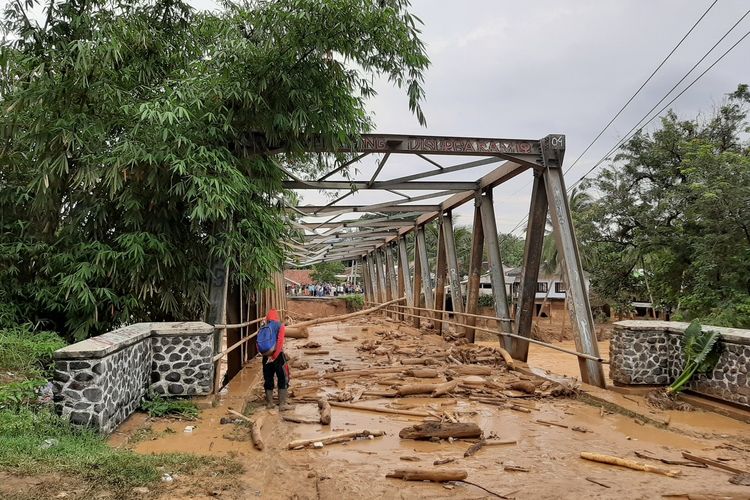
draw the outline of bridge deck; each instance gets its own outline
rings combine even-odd
[[[434,357],[441,379],[458,365],[441,360],[449,349],[453,358],[467,356],[465,349],[407,326],[377,316],[312,327],[309,339],[290,340],[287,350],[297,366],[310,368],[293,368],[292,389],[296,404],[293,416],[315,419],[319,413],[314,400],[325,393],[332,400],[365,392],[355,404],[397,409],[425,410],[442,417],[477,423],[487,436],[496,435],[503,440],[516,440],[518,444],[488,447],[465,459],[463,455],[471,443],[462,440],[438,442],[403,440],[397,435],[402,428],[421,422],[421,417],[383,414],[333,407],[331,426],[284,422],[277,411],[263,409],[260,365],[256,358],[229,385],[216,407],[204,410],[193,431],[186,434],[171,421],[151,424],[157,438],[135,444],[137,452],[183,451],[235,457],[246,466],[246,473],[236,482],[226,485],[221,498],[246,498],[256,492],[270,498],[476,498],[487,494],[468,484],[443,485],[384,478],[395,469],[441,467],[468,470],[468,480],[513,498],[557,498],[561,496],[652,497],[680,492],[746,494],[746,488],[727,483],[728,474],[714,470],[664,464],[635,457],[635,452],[651,452],[655,457],[679,460],[681,450],[711,458],[727,458],[734,467],[750,469],[750,455],[722,443],[750,449],[748,425],[706,412],[675,413],[651,409],[637,396],[612,395],[612,401],[636,412],[626,415],[615,404],[604,409],[574,398],[549,396],[552,385],[521,371],[508,371],[501,362],[482,361],[493,370],[484,379],[492,383],[477,387],[462,387],[446,398],[379,398],[366,395],[366,391],[388,391],[407,383],[427,381],[393,374],[338,379],[302,378],[293,374],[382,366],[399,367],[401,359]],[[361,429],[386,431],[385,437],[330,445],[322,449],[290,451],[286,447],[291,440]],[[579,457],[581,450],[611,454],[684,472],[680,479],[587,462]],[[245,426],[219,423],[228,408],[243,410],[253,418],[263,417],[262,433],[266,450],[254,450]],[[538,385],[533,399],[519,392],[502,389],[520,378]],[[143,425],[136,417],[122,427],[114,439],[121,440]],[[506,399],[498,406],[470,400],[481,396]],[[530,414],[505,408],[512,404],[530,408]],[[433,467],[434,460],[453,458],[453,463]],[[203,489],[210,493],[212,485],[196,485],[195,495]],[[588,477],[606,484],[610,489],[587,481]],[[161,433],[167,426],[179,431],[175,434]],[[555,422],[565,427],[544,425],[538,421]],[[328,350],[328,354],[308,354],[312,350]],[[311,342],[320,343],[320,348],[305,348]],[[529,472],[511,471],[516,466]],[[354,340],[337,341],[334,336]],[[655,423],[670,421],[667,427]]]

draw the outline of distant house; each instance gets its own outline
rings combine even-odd
[[[314,283],[311,277],[311,270],[296,270],[288,269],[284,271],[285,286],[306,286]]]
[[[542,317],[557,318],[559,314],[565,312],[565,300],[567,293],[566,283],[557,275],[548,275],[540,271],[538,278],[535,299],[536,310],[535,314]],[[515,316],[519,293],[522,268],[518,267],[514,268],[504,267],[504,276],[507,297],[511,300],[511,314]],[[490,273],[488,272],[480,276],[480,284],[479,295],[493,295]],[[461,281],[462,291],[466,297],[468,276]],[[591,288],[588,273],[584,273],[585,283],[587,291]]]

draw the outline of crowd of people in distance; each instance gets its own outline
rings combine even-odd
[[[359,285],[355,285],[350,283],[345,283],[335,284],[326,283],[322,284],[298,285],[287,285],[287,295],[298,296],[327,297],[362,293],[362,289]]]

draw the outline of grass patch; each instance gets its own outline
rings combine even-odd
[[[151,394],[148,399],[144,399],[141,404],[141,409],[146,412],[152,417],[161,417],[170,416],[189,420],[193,420],[197,418],[199,414],[199,408],[190,400],[171,398],[169,400],[158,395]]]
[[[92,431],[75,428],[54,414],[46,411],[36,413],[29,410],[9,411],[0,411],[0,469],[19,474],[34,474],[57,473],[79,477],[104,488],[119,490],[146,485],[158,481],[163,473],[176,474],[189,474],[205,468],[220,474],[237,474],[243,469],[236,461],[188,454],[171,454],[141,455],[127,450],[110,448],[102,437]],[[45,440],[54,444],[46,448]]]
[[[0,369],[7,372],[13,372],[19,376],[30,378],[48,375],[52,361],[53,352],[67,345],[55,332],[34,332],[23,326],[18,326],[13,328],[0,329]]]
[[[343,296],[343,300],[345,301],[346,305],[348,311],[358,311],[364,309],[364,296],[361,294],[351,294]]]

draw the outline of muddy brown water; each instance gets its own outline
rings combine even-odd
[[[675,478],[589,462],[580,458],[580,451],[605,453],[644,462],[634,456],[634,451],[647,451],[661,458],[680,459],[681,450],[714,459],[721,458],[737,468],[750,469],[748,453],[722,446],[727,442],[750,450],[750,425],[705,412],[693,412],[674,429],[639,424],[631,417],[608,412],[574,399],[546,399],[526,402],[535,408],[530,415],[457,398],[450,408],[462,421],[475,421],[487,434],[494,433],[504,440],[516,440],[517,444],[484,448],[469,459],[462,456],[471,443],[460,441],[437,443],[399,439],[398,434],[402,428],[420,422],[420,417],[390,415],[333,407],[331,426],[291,423],[282,421],[277,410],[256,409],[251,418],[262,416],[262,434],[267,448],[262,452],[254,449],[244,426],[219,424],[228,407],[240,411],[259,396],[261,383],[257,359],[248,365],[229,385],[215,407],[203,410],[197,422],[149,421],[139,413],[122,425],[110,440],[112,446],[128,446],[140,453],[183,452],[233,457],[246,467],[235,487],[223,492],[221,498],[393,498],[486,498],[488,493],[464,482],[447,485],[386,479],[385,474],[401,468],[432,468],[435,460],[454,457],[455,462],[437,467],[467,469],[468,480],[512,498],[658,498],[663,494],[692,493],[734,494],[736,498],[750,498],[750,488],[729,484],[727,471],[648,463],[682,471],[682,476]],[[397,330],[400,325],[377,318],[313,327],[309,339],[290,340],[287,352],[322,370],[340,364],[350,369],[368,366],[372,362],[355,349],[362,341],[376,338],[377,329]],[[386,436],[331,445],[319,449],[288,451],[287,444],[294,439],[319,437],[336,432],[366,429],[386,431]],[[435,407],[441,399],[401,398],[397,403],[415,405],[415,409]],[[331,354],[307,356],[298,347],[313,339]],[[314,418],[318,415],[315,403],[297,404],[292,414]],[[189,498],[212,495],[211,484],[194,484]],[[675,414],[645,408],[641,410],[655,420],[679,419]],[[531,351],[531,363],[557,359],[555,354]],[[132,443],[134,434],[148,424],[153,429],[146,439]],[[394,403],[394,399],[371,399],[360,404],[383,407]],[[321,383],[315,380],[295,380],[292,373],[292,388]],[[440,337],[431,334],[420,339],[438,346],[444,342]],[[337,342],[332,335],[358,337],[354,342]],[[523,467],[529,472],[514,472],[503,469],[509,465]],[[569,428],[543,425],[536,420],[556,422]],[[609,485],[609,489],[587,481],[586,476]],[[366,380],[355,380],[339,388],[349,388]],[[586,427],[587,433],[572,431],[572,426]],[[186,425],[195,425],[192,433],[183,432]],[[179,477],[175,482],[191,481],[189,477]],[[173,498],[167,488],[163,497]]]

